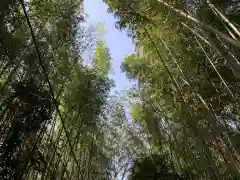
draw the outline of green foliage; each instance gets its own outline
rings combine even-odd
[[[238,127],[239,110],[239,76],[234,67],[238,68],[239,48],[230,44],[221,35],[233,38],[239,43],[238,31],[232,27],[238,27],[235,18],[240,15],[236,8],[238,5],[232,1],[226,3],[211,1],[216,9],[230,19],[227,21],[209,5],[209,1],[198,1],[194,2],[184,1],[130,1],[108,0],[109,10],[119,19],[116,23],[118,27],[127,29],[136,44],[136,53],[125,58],[121,68],[127,74],[128,78],[137,81],[138,87],[136,94],[141,105],[133,103],[131,116],[139,126],[154,138],[150,138],[150,152],[156,145],[159,152],[168,154],[170,163],[182,173],[187,169],[197,174],[199,179],[212,179],[231,178],[239,176],[239,164],[238,160],[239,154],[235,153],[239,148],[230,144],[235,141],[228,131],[239,131],[232,128],[232,119],[234,119],[234,126]],[[136,96],[130,100],[136,102]]]
[[[91,179],[95,180],[125,178],[129,175],[129,179],[233,179],[239,176],[240,163],[239,129],[240,106],[239,61],[239,37],[239,3],[233,0],[225,1],[205,1],[135,0],[104,0],[109,6],[109,10],[117,19],[116,25],[118,29],[126,29],[136,44],[136,53],[125,58],[121,67],[129,79],[134,80],[136,87],[131,89],[128,95],[129,103],[119,97],[109,96],[113,83],[108,77],[111,72],[111,56],[102,33],[103,26],[98,26],[97,33],[101,37],[93,37],[84,24],[83,1],[55,0],[50,1],[32,0],[25,2],[26,14],[21,1],[3,0],[0,4],[0,101],[1,105],[0,114],[0,179]],[[84,65],[82,55],[92,47],[96,47],[89,66]],[[157,154],[165,154],[165,158]],[[97,39],[96,44],[92,39]]]
[[[109,170],[111,166],[111,157],[108,153],[108,146],[103,146],[105,142],[105,133],[103,129],[106,113],[105,109],[109,92],[113,84],[108,78],[111,58],[107,47],[102,43],[97,43],[96,55],[93,60],[91,68],[83,65],[82,54],[87,52],[94,42],[87,41],[94,38],[84,26],[83,9],[83,1],[47,1],[31,0],[26,3],[27,17],[23,12],[22,6],[16,1],[1,1],[0,16],[0,36],[1,66],[0,70],[1,82],[1,104],[0,119],[1,127],[0,150],[1,162],[0,175],[1,179],[33,179],[41,177],[43,179],[109,179]],[[30,27],[25,19],[29,17],[32,29],[30,33]],[[40,52],[40,60],[36,52]],[[35,43],[32,35],[37,39]]]
[[[132,108],[131,111],[131,115],[134,121],[138,123],[139,124],[141,124],[141,126],[145,126],[145,123],[143,118],[142,117],[143,115],[142,114],[143,108],[141,104],[137,103],[135,104],[133,104],[131,108]]]
[[[129,178],[131,180],[143,180],[147,179],[166,180],[186,180],[191,178],[183,175],[180,175],[169,167],[167,164],[165,159],[164,156],[156,155],[158,154],[152,154],[154,155],[147,156],[142,158],[135,161],[132,168],[131,169],[131,174]],[[192,176],[191,179],[194,179]]]
[[[34,135],[46,124],[50,121],[51,115],[52,103],[50,99],[49,93],[45,90],[39,91],[38,87],[34,83],[34,82],[30,80],[26,82],[20,82],[16,85],[14,94],[12,102],[8,102],[7,107],[9,109],[8,118],[8,122],[11,118],[11,123],[9,127],[6,131],[5,138],[2,143],[1,150],[1,164],[2,170],[0,176],[7,179],[16,178],[21,175],[20,174],[24,168],[26,161],[31,161],[33,164],[33,153],[30,157],[27,153],[26,149],[30,148],[28,143],[26,142],[30,141],[34,141]],[[12,113],[15,116],[11,116]]]
[[[104,76],[107,76],[111,70],[111,58],[109,50],[104,43],[105,42],[99,42],[97,43],[97,47],[96,47],[94,56],[93,65],[96,70],[101,74]]]

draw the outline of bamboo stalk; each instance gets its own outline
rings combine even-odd
[[[218,35],[227,42],[232,45],[240,49],[240,42],[235,40],[231,38],[225,34],[209,25],[204,23],[190,15],[181,10],[178,9],[162,0],[157,0],[158,2],[167,7],[171,9],[178,14],[183,17],[198,25],[199,25],[204,29],[209,31],[217,35]]]
[[[199,42],[195,36],[195,39],[204,53],[207,59],[210,63],[213,68],[223,83],[230,95],[235,99],[235,97],[232,92],[228,86],[226,82],[216,68],[211,59],[207,56],[206,52],[202,47],[202,46]],[[213,48],[222,55],[221,51],[220,53],[219,51],[217,47],[216,49],[216,46],[211,43],[205,38],[201,35],[185,24],[183,22],[182,25],[186,27],[188,29],[199,38],[211,47],[215,47]],[[223,56],[225,60],[230,60],[228,59],[227,58]]]
[[[211,170],[213,178],[218,180],[221,179],[220,176],[219,172],[216,165],[213,161],[212,154],[207,145],[202,135],[201,129],[200,131],[194,123],[194,121],[188,120],[188,118],[187,117],[186,122],[192,129],[195,136],[200,138],[200,142],[203,148],[205,153],[206,153],[205,156],[206,159],[209,164],[209,167]],[[188,107],[183,95],[175,78],[169,68],[165,60],[161,55],[155,43],[151,37],[149,33],[145,27],[144,28],[145,32],[155,48],[156,51],[160,59],[161,60],[165,70],[168,74],[177,91],[177,92],[180,96],[183,103],[183,109],[186,110],[186,111],[189,116],[189,117],[193,118],[193,116],[191,112]]]
[[[166,49],[168,50],[173,59],[175,63],[177,63],[177,67],[178,67],[183,76],[184,77],[186,78],[181,68],[178,64],[176,60],[171,51],[166,44],[162,38],[160,37],[161,40]],[[205,55],[212,65],[213,67],[220,77],[221,77],[220,72],[219,74],[215,66],[212,62],[210,58],[209,58],[207,54],[200,43],[195,36],[195,40],[196,40],[203,51]],[[196,94],[208,111],[210,110],[207,104],[199,93],[196,93]],[[217,116],[213,113],[212,112],[213,117],[212,118],[208,118],[211,122],[211,119],[218,120]],[[218,139],[216,137],[216,133],[214,132],[217,132],[215,127],[215,129],[213,129],[213,137],[216,139],[214,140]],[[212,125],[215,126],[217,122],[218,121],[214,121]],[[191,83],[186,79],[186,80],[188,83],[190,87]],[[233,163],[234,161],[232,160],[231,162]],[[223,156],[225,155],[223,154],[222,154]],[[225,82],[224,79],[223,81]],[[231,163],[230,164],[231,166]]]
[[[206,0],[207,2],[207,3],[217,16],[220,16],[225,23],[229,25],[229,27],[231,27],[234,32],[240,37],[240,32],[236,26],[220,11],[215,5],[210,2],[210,0]]]
[[[194,38],[203,52],[205,56],[215,71],[219,77],[220,79],[223,83],[230,95],[234,98],[234,96],[232,92],[228,86],[226,82],[218,71],[210,58],[207,54],[200,42],[198,41],[196,37],[194,37]]]

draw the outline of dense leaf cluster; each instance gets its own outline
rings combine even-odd
[[[151,136],[149,140],[151,152],[155,146],[155,151],[169,154],[168,162],[173,165],[176,170],[183,173],[188,168],[188,172],[197,173],[197,179],[225,179],[239,177],[239,148],[234,137],[239,133],[239,72],[239,40],[240,36],[239,29],[239,1],[214,1],[210,0],[198,1],[179,1],[157,0],[153,1],[145,0],[122,1],[116,0],[106,0],[110,11],[120,20],[116,23],[121,27],[130,31],[136,45],[136,53],[126,57],[122,65],[122,70],[127,73],[128,78],[136,81],[138,87],[132,90],[133,96],[131,100],[133,122]]]

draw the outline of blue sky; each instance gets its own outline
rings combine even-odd
[[[127,36],[126,32],[121,32],[115,28],[115,24],[116,20],[113,16],[113,15],[107,12],[107,5],[102,2],[102,0],[85,0],[84,3],[84,7],[85,13],[89,15],[89,16],[86,22],[95,24],[99,23],[103,23],[104,25],[105,36],[105,41],[110,51],[112,59],[112,68],[114,72],[115,73],[111,76],[114,80],[116,85],[116,89],[115,90],[119,92],[120,91],[126,88],[131,86],[131,84],[127,79],[125,74],[121,72],[120,66],[122,62],[126,56],[131,54],[134,53],[134,46],[131,39],[127,37]],[[119,178],[117,179],[121,179],[121,175],[117,177]]]
[[[85,13],[89,15],[89,16],[86,22],[95,24],[99,23],[103,23],[104,25],[105,35],[105,39],[106,43],[109,48],[111,54],[112,60],[112,66],[114,73],[112,77],[114,79],[116,86],[116,90],[119,90],[118,91],[130,86],[130,82],[127,79],[124,73],[121,72],[120,67],[121,64],[124,59],[124,57],[133,53],[134,53],[134,47],[131,39],[127,37],[126,33],[125,32],[121,32],[115,28],[115,24],[116,20],[113,16],[113,15],[107,12],[107,5],[102,2],[102,0],[85,0],[84,3],[84,7]]]

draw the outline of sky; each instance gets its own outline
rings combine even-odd
[[[103,0],[85,0],[84,3],[84,10],[87,15],[88,13],[88,16],[87,23],[91,23],[95,24],[102,23],[104,24],[104,30],[105,34],[104,38],[107,45],[110,51],[112,59],[112,68],[114,72],[115,73],[111,76],[115,82],[116,87],[115,90],[119,92],[120,91],[125,89],[126,88],[131,87],[131,83],[128,80],[125,74],[126,73],[121,72],[120,66],[125,57],[134,53],[134,46],[131,39],[127,37],[127,36],[126,32],[121,32],[115,28],[115,24],[116,20],[113,15],[107,12],[107,10],[108,6],[101,1]],[[121,176],[118,176],[117,179],[121,179]]]
[[[104,25],[105,36],[105,41],[110,51],[112,59],[112,68],[114,72],[115,73],[111,76],[115,82],[117,91],[122,90],[127,87],[130,87],[130,83],[127,79],[125,75],[125,73],[122,73],[120,67],[122,62],[126,56],[131,54],[134,53],[134,46],[131,39],[127,37],[127,36],[126,32],[121,32],[115,28],[115,24],[116,20],[113,15],[107,12],[107,10],[108,6],[101,1],[103,0],[85,0],[84,3],[84,7],[85,13],[89,16],[87,20],[88,23],[94,23],[92,24],[103,23]]]

